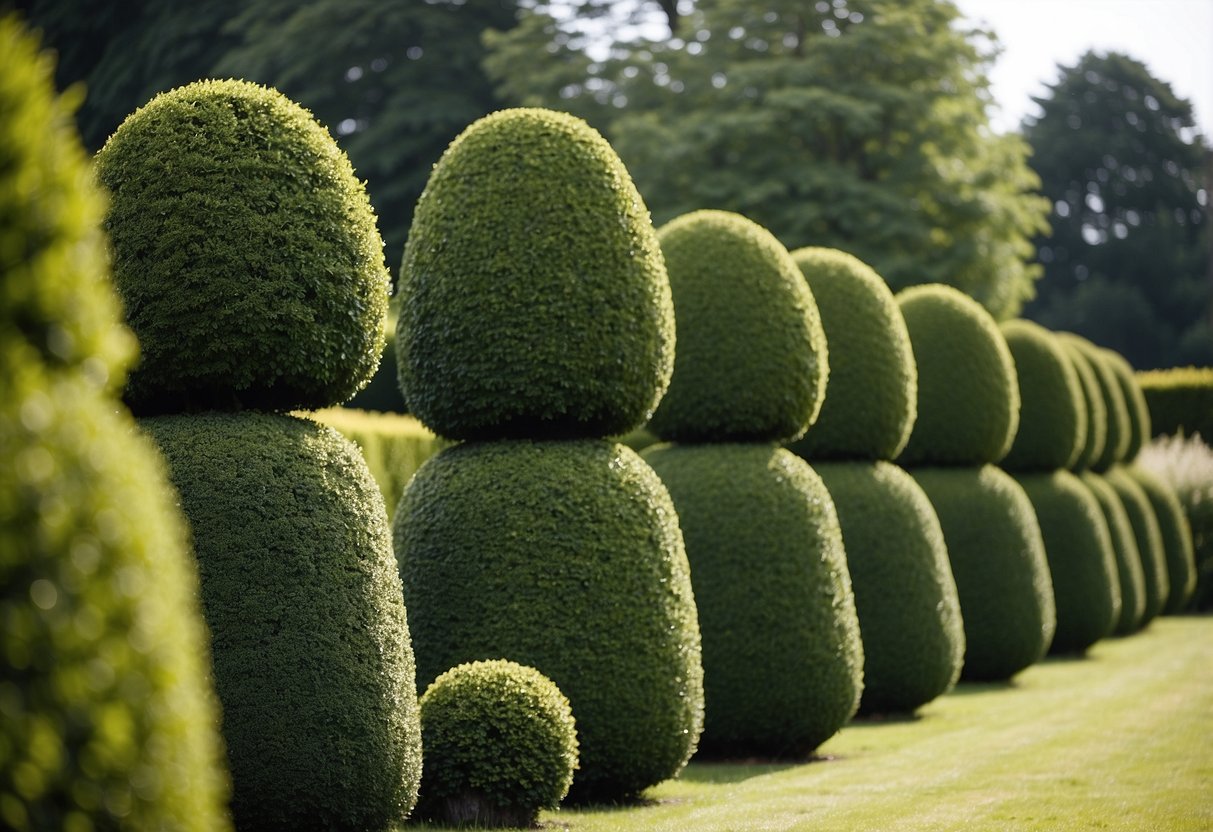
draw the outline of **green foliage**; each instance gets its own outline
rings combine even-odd
[[[452,143],[433,172],[415,212],[400,278],[401,307],[397,335],[399,378],[409,410],[440,435],[455,439],[519,437],[572,438],[620,434],[639,426],[650,416],[667,385],[674,361],[674,319],[665,267],[647,209],[615,153],[599,134],[573,116],[537,108],[498,112],[471,125]]]
[[[1040,526],[1051,575],[1057,622],[1050,652],[1057,654],[1081,654],[1099,640],[1112,634],[1121,616],[1122,598],[1117,565],[1111,534],[1099,501],[1079,479],[1065,469],[1046,473],[1024,473],[1015,477],[1031,501]]]
[[[415,803],[421,770],[420,739],[413,663],[402,595],[381,498],[357,448],[334,431],[309,421],[278,414],[212,414],[153,417],[140,421],[163,451],[192,531],[201,580],[201,599],[213,639],[214,678],[223,710],[222,724],[233,782],[232,813],[240,829],[321,828],[383,830],[404,819]]]
[[[917,417],[909,441],[898,459],[903,464],[942,464],[979,465],[999,461],[1011,447],[1019,421],[1020,397],[1013,358],[996,323],[980,305],[951,287],[940,285],[911,287],[896,296],[907,326],[918,370]]]
[[[1180,433],[1188,435],[1196,434],[1213,439],[1213,367],[1177,367],[1167,369],[1138,373],[1137,378],[1147,403],[1154,436],[1165,436]]]
[[[854,715],[862,692],[864,655],[838,519],[825,485],[809,465],[785,449],[762,443],[653,446],[643,454],[669,489],[685,539],[702,633],[706,717],[700,749],[711,755],[803,758],[835,733]]]
[[[1117,569],[1118,582],[1121,593],[1121,608],[1114,632],[1118,635],[1127,635],[1138,631],[1143,624],[1146,601],[1145,577],[1136,537],[1123,500],[1103,476],[1092,471],[1083,471],[1080,478],[1098,501],[1108,527]]]
[[[1116,491],[1124,505],[1133,529],[1142,563],[1145,582],[1145,608],[1142,620],[1143,627],[1162,612],[1170,596],[1169,575],[1162,534],[1157,517],[1148,497],[1138,482],[1128,475],[1124,467],[1117,465],[1108,470],[1105,474],[1107,481]]]
[[[1125,403],[1128,420],[1129,438],[1125,454],[1119,461],[1126,464],[1134,460],[1146,442],[1152,435],[1148,404],[1132,368],[1121,354],[1105,349],[1101,352],[1116,379],[1120,391]]]
[[[1162,614],[1176,614],[1185,610],[1192,597],[1196,584],[1196,572],[1191,528],[1175,491],[1172,487],[1147,469],[1135,464],[1126,468],[1125,472],[1135,480],[1145,493],[1158,520],[1165,553],[1169,583],[1169,593],[1162,610]]]
[[[1001,328],[1013,358],[1021,397],[1020,422],[1011,449],[1001,463],[1005,469],[1015,471],[1041,471],[1071,467],[1077,462],[1086,445],[1088,415],[1079,378],[1073,363],[1052,333],[1028,320],[1015,320],[1002,323]]]
[[[820,248],[801,248],[791,254],[807,281],[819,310],[829,350],[830,372],[826,396],[812,430],[788,447],[805,459],[894,459],[908,442],[916,416],[917,394],[917,370],[904,318],[885,281],[865,263],[842,251]]]
[[[1198,582],[1188,609],[1206,610],[1213,607],[1213,450],[1198,436],[1175,435],[1158,439],[1147,445],[1139,459],[1139,465],[1155,474],[1176,492],[1191,529]]]
[[[1066,356],[1072,364],[1080,383],[1083,403],[1085,408],[1087,429],[1085,443],[1079,455],[1072,466],[1073,470],[1079,471],[1089,468],[1097,462],[1104,452],[1108,439],[1108,410],[1100,386],[1099,378],[1090,362],[1078,348],[1062,337],[1058,340]]]
[[[574,718],[568,701],[552,681],[535,669],[504,660],[464,663],[441,674],[427,689],[419,702],[423,744],[425,751],[419,815],[452,824],[472,823],[485,826],[533,827],[537,824],[539,809],[554,809],[567,793],[577,766],[578,750]]]
[[[1089,364],[1096,381],[1104,406],[1106,431],[1103,449],[1097,458],[1090,462],[1089,467],[1096,472],[1106,472],[1111,466],[1124,459],[1129,449],[1132,438],[1132,430],[1126,401],[1118,380],[1102,350],[1084,338],[1070,333],[1057,333],[1063,342],[1071,346]]]
[[[864,653],[862,712],[910,712],[950,690],[960,674],[965,646],[959,599],[938,517],[925,494],[908,473],[888,462],[823,463],[815,466],[836,506],[842,533],[847,563],[852,582]]]
[[[406,408],[398,382],[398,372],[396,358],[395,334],[398,317],[397,295],[389,303],[387,315],[383,322],[384,344],[377,367],[364,388],[345,404],[347,408],[385,413],[405,413]]]
[[[667,265],[677,321],[678,343],[671,384],[647,428],[661,439],[679,441],[780,441],[798,437],[815,421],[824,397],[829,372],[824,331],[813,296],[788,252],[768,231],[739,215],[705,209],[678,218],[659,229],[659,239]]]
[[[334,405],[351,397],[374,372],[382,345],[381,322],[386,310],[389,281],[382,257],[382,244],[365,191],[343,153],[310,114],[275,91],[236,81],[203,81],[158,96],[126,119],[97,156],[97,174],[112,196],[105,227],[113,242],[115,281],[143,353],[128,382],[127,399],[138,413],[251,408],[278,410]]]
[[[577,721],[581,763],[571,791],[575,799],[615,799],[633,795],[678,773],[695,749],[704,717],[699,631],[685,551],[673,504],[659,478],[628,447],[600,440],[534,442],[522,440],[460,444],[427,460],[408,485],[394,521],[395,549],[409,597],[409,621],[416,651],[419,683],[423,687],[454,664],[503,656],[535,668],[553,680],[570,701]]]
[[[910,471],[932,503],[941,524],[960,601],[966,645],[962,679],[979,681],[1008,679],[1043,657],[1051,642],[1056,628],[1056,611],[1048,563],[1038,520],[1027,494],[1009,475],[990,464],[975,468],[919,468]]]

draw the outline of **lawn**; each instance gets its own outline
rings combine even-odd
[[[908,720],[861,720],[848,727],[819,750],[824,759],[799,765],[692,763],[680,778],[651,789],[641,806],[567,809],[542,815],[545,828],[578,832],[638,830],[863,832],[867,830],[1000,830],[1213,830],[1213,616],[1160,619],[1134,637],[1100,642],[1085,659],[1050,659],[1023,672],[1012,684],[964,684]]]

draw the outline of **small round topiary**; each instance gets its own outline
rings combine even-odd
[[[668,269],[677,323],[678,343],[670,388],[647,427],[662,440],[689,442],[787,441],[800,436],[816,419],[823,402],[828,374],[827,345],[818,310],[810,289],[789,253],[769,231],[739,214],[705,209],[677,217],[657,232]]]
[[[1101,349],[1100,354],[1104,357],[1116,380],[1126,406],[1126,413],[1128,418],[1129,438],[1125,452],[1118,462],[1128,463],[1134,460],[1144,445],[1152,436],[1149,408],[1140,385],[1136,378],[1133,368],[1121,354],[1109,349]]]
[[[1085,447],[1087,430],[1087,411],[1080,382],[1072,361],[1050,331],[1026,319],[1003,322],[1000,326],[1014,360],[1021,399],[1019,427],[1010,450],[1000,463],[1003,468],[1012,471],[1046,471],[1069,467],[1077,462]]]
[[[887,462],[819,463],[815,467],[828,489],[838,513],[861,632],[864,657],[864,687],[859,711],[869,713],[910,712],[950,690],[959,676],[964,654],[964,632],[956,586],[939,521],[926,495],[907,472]]]
[[[1116,561],[1110,532],[1099,502],[1077,477],[1064,469],[1047,473],[1025,473],[1015,477],[1030,499],[1040,525],[1052,580],[1057,622],[1049,652],[1056,654],[1081,654],[1098,641],[1112,634],[1120,618],[1122,601]]]
[[[959,596],[967,644],[961,678],[976,681],[1006,680],[1042,658],[1051,643],[1056,625],[1056,611],[1049,569],[1039,524],[1027,494],[1009,475],[992,465],[973,468],[921,468],[910,471],[927,495],[939,516]]]
[[[1082,471],[1089,468],[1097,462],[1103,453],[1108,437],[1108,412],[1095,370],[1082,351],[1073,344],[1058,335],[1057,341],[1072,365],[1080,384],[1086,415],[1086,435],[1083,447],[1070,467],[1075,471]]]
[[[238,829],[387,829],[407,816],[415,803],[421,770],[420,737],[413,663],[400,580],[394,561],[382,498],[356,446],[331,429],[310,421],[282,415],[213,413],[149,418],[140,422],[162,449],[193,533],[204,610],[213,638],[214,679],[223,710],[222,725],[233,782],[232,812]]]
[[[792,453],[766,443],[652,446],[643,455],[669,489],[685,539],[703,641],[705,716],[701,753],[732,757],[755,756],[802,759],[841,728],[855,712],[862,690],[863,651],[838,520],[828,491],[811,467]]]
[[[918,370],[917,418],[909,441],[899,457],[900,464],[979,465],[999,461],[1010,448],[1018,426],[1020,401],[1014,363],[1006,342],[990,314],[979,304],[953,287],[929,283],[904,289],[896,297],[909,331]]]
[[[1089,467],[1096,472],[1106,472],[1114,463],[1125,458],[1131,439],[1131,426],[1126,402],[1119,383],[1107,360],[1100,349],[1084,338],[1070,333],[1058,333],[1058,336],[1080,353],[1090,365],[1098,385],[1106,414],[1106,438],[1101,454],[1090,463]]]
[[[792,257],[807,280],[819,310],[829,350],[830,374],[826,395],[816,422],[803,438],[789,445],[789,449],[807,459],[894,459],[905,446],[915,421],[917,401],[917,370],[906,325],[892,293],[881,277],[864,262],[840,250],[808,247],[792,251]]]
[[[1133,529],[1141,559],[1145,582],[1145,607],[1141,623],[1143,627],[1162,613],[1170,595],[1169,574],[1161,529],[1153,508],[1148,497],[1136,480],[1127,474],[1123,466],[1117,465],[1105,472],[1105,479],[1115,490],[1123,503]]]
[[[530,438],[588,438],[626,433],[646,421],[669,383],[674,357],[674,325],[668,278],[647,209],[620,160],[603,137],[578,118],[549,110],[524,108],[501,111],[476,121],[454,140],[434,169],[417,206],[405,251],[399,284],[400,310],[397,337],[399,379],[409,410],[439,435],[455,439]]]
[[[1102,474],[1084,470],[1081,474],[1081,481],[1095,497],[1100,506],[1109,530],[1121,593],[1121,609],[1114,630],[1115,635],[1128,635],[1140,629],[1145,609],[1145,579],[1135,534],[1123,502]]]
[[[305,110],[276,91],[241,81],[201,81],[161,94],[126,119],[96,156],[97,175],[112,195],[105,227],[112,240],[115,281],[141,348],[141,361],[129,379],[126,397],[137,414],[252,408],[271,410],[324,407],[346,401],[366,383],[378,364],[389,286],[380,237],[366,192],[335,140]]]
[[[457,663],[503,656],[535,668],[554,681],[571,702],[579,734],[580,766],[570,793],[573,800],[614,800],[631,796],[678,773],[694,751],[702,727],[703,695],[699,630],[683,540],[669,495],[655,473],[629,448],[602,440],[546,441],[517,440],[458,444],[428,459],[409,482],[394,519],[396,553],[409,598],[409,620],[416,651],[419,683],[424,685]]]
[[[1134,479],[1146,494],[1158,520],[1166,556],[1170,592],[1162,609],[1162,614],[1176,614],[1185,610],[1195,590],[1197,577],[1191,528],[1183,508],[1175,491],[1159,477],[1139,465],[1126,467],[1125,472]]]
[[[577,766],[578,753],[575,723],[568,700],[552,681],[535,669],[504,660],[465,663],[441,674],[427,689],[419,701],[424,758],[418,815],[452,825],[471,823],[492,827],[534,827],[541,809],[555,809],[567,793]]]

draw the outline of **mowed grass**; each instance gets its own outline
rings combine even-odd
[[[819,749],[825,759],[796,765],[692,763],[680,778],[651,789],[642,806],[567,808],[541,816],[544,827],[584,832],[635,830],[694,830],[698,832],[753,830],[804,830],[850,832],[873,830],[1050,830],[1213,830],[1213,617],[1160,618],[1136,636],[1101,642],[1084,659],[1047,659],[1005,685],[963,684],[907,721],[857,721]]]

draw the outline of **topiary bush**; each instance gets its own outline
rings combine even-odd
[[[663,258],[645,206],[617,155],[598,133],[574,116],[541,109],[513,109],[491,114],[472,124],[453,142],[435,167],[416,209],[400,274],[397,340],[399,379],[409,410],[440,436],[456,439],[592,437],[626,433],[648,419],[669,382],[674,354],[673,315]]]
[[[1057,340],[1073,367],[1079,380],[1082,391],[1082,399],[1085,407],[1087,431],[1084,446],[1071,467],[1075,471],[1082,471],[1092,467],[1103,454],[1108,438],[1108,411],[1095,370],[1082,352],[1073,344],[1058,336]]]
[[[1058,333],[1060,338],[1081,354],[1091,367],[1102,397],[1106,414],[1106,430],[1104,447],[1098,457],[1089,463],[1089,467],[1097,472],[1105,472],[1115,463],[1126,458],[1132,436],[1127,405],[1115,374],[1100,349],[1084,338],[1070,333]]]
[[[1000,463],[1004,469],[1014,471],[1049,471],[1074,465],[1085,448],[1088,416],[1080,381],[1071,360],[1049,330],[1027,320],[1004,321],[1000,326],[1014,361],[1021,398],[1019,426],[1010,450]],[[1074,493],[1074,489],[1066,487],[1067,492]]]
[[[1055,654],[1081,654],[1098,641],[1112,634],[1120,619],[1122,600],[1116,560],[1110,531],[1099,502],[1077,477],[1064,469],[1046,473],[1019,474],[1016,479],[1030,499],[1041,529],[1052,583],[1056,612],[1056,627],[1049,651]]]
[[[1150,471],[1139,465],[1126,467],[1125,472],[1135,480],[1145,493],[1149,500],[1159,524],[1166,559],[1169,584],[1169,591],[1162,614],[1176,614],[1185,610],[1194,593],[1197,577],[1191,528],[1178,497],[1172,487]]]
[[[1190,366],[1139,372],[1135,375],[1146,400],[1154,436],[1165,436],[1180,433],[1187,435],[1199,434],[1213,439],[1213,367],[1196,367]]]
[[[1121,592],[1121,609],[1114,630],[1115,635],[1130,635],[1141,628],[1145,611],[1145,577],[1134,531],[1123,502],[1103,476],[1092,471],[1083,471],[1080,479],[1096,498],[1108,526],[1117,569],[1118,582]]]
[[[976,468],[923,467],[910,472],[926,493],[938,515],[958,591],[965,634],[966,648],[961,678],[976,681],[1005,680],[1039,660],[1049,647],[1056,627],[1056,611],[1049,569],[1040,528],[1028,495],[1008,474],[990,464]]]
[[[1105,478],[1116,491],[1124,505],[1134,532],[1142,564],[1145,581],[1145,608],[1142,620],[1143,627],[1161,613],[1167,602],[1170,592],[1169,577],[1161,530],[1156,516],[1147,496],[1138,483],[1124,471],[1123,466],[1114,466],[1105,473]]]
[[[657,232],[668,270],[678,328],[678,345],[670,387],[650,421],[647,429],[663,440],[686,442],[727,441],[786,441],[800,436],[815,421],[823,401],[829,371],[825,336],[814,298],[791,256],[769,231],[742,216],[728,212],[707,210],[681,215]]]
[[[905,471],[887,462],[835,462],[815,465],[837,509],[860,628],[864,659],[862,713],[910,712],[950,690],[960,674],[965,645],[959,600],[939,520],[925,493]]]
[[[334,431],[302,418],[245,412],[153,417],[141,422],[163,451],[192,529],[201,578],[201,600],[214,641],[214,677],[223,708],[223,728],[234,784],[231,807],[238,829],[384,829],[404,819],[415,803],[420,772],[420,739],[413,666],[402,595],[381,497],[356,447]]]
[[[555,809],[567,793],[577,766],[578,750],[575,724],[569,702],[554,683],[538,671],[503,659],[462,664],[438,676],[420,699],[421,729],[425,754],[418,814],[444,823],[499,827],[526,827],[536,825],[540,809]]]
[[[503,656],[540,670],[567,695],[577,719],[581,765],[571,790],[574,799],[620,799],[676,775],[693,753],[704,719],[699,633],[685,550],[673,504],[657,475],[628,447],[600,440],[546,441],[517,440],[461,444],[444,450],[424,463],[407,488],[394,521],[395,549],[409,597],[409,622],[415,644],[419,685],[424,686],[455,664]]]
[[[909,332],[918,369],[917,418],[909,441],[899,457],[900,464],[977,465],[996,462],[1009,451],[1019,422],[1020,398],[1013,359],[997,324],[977,302],[948,285],[930,284],[907,288],[896,296]]]
[[[827,393],[813,429],[787,447],[805,459],[894,459],[905,446],[915,421],[917,401],[917,370],[905,322],[889,287],[873,269],[852,255],[833,249],[808,247],[792,251],[792,257],[806,279],[818,307],[829,350],[830,372]]]
[[[141,362],[129,379],[126,398],[138,414],[250,408],[270,410],[323,407],[345,401],[363,386],[378,365],[389,286],[380,237],[366,192],[337,144],[309,113],[277,92],[242,81],[201,81],[161,94],[127,118],[97,155],[96,174],[112,195],[105,226],[112,240],[115,281],[141,348]]]
[[[1102,349],[1101,354],[1107,363],[1116,380],[1126,406],[1126,413],[1128,418],[1129,438],[1124,456],[1118,461],[1125,463],[1134,460],[1144,445],[1152,435],[1148,405],[1131,365],[1121,354],[1109,349]]]
[[[685,538],[703,642],[705,724],[699,747],[708,756],[803,758],[842,727],[855,712],[862,690],[863,651],[837,515],[825,485],[808,464],[786,450],[765,443],[666,445],[647,447],[643,456],[667,485]]]
[[[1139,461],[1140,466],[1155,474],[1175,491],[1191,529],[1197,576],[1197,584],[1188,610],[1204,610],[1213,608],[1213,451],[1198,435],[1186,436],[1176,434],[1157,438],[1145,447]]]

